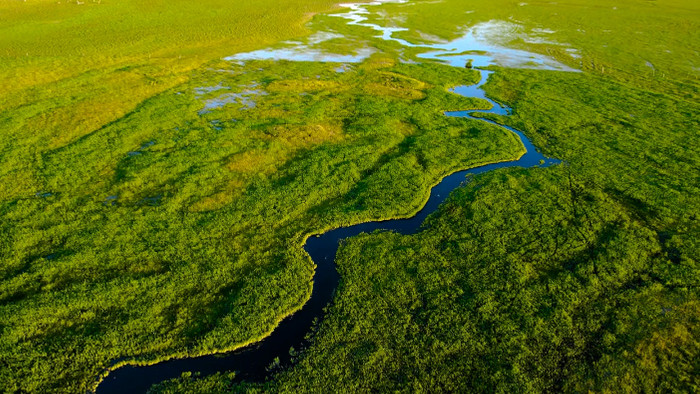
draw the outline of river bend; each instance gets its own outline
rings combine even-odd
[[[304,248],[316,265],[311,296],[300,310],[282,320],[270,335],[259,342],[228,353],[169,360],[146,366],[126,365],[110,372],[97,387],[97,393],[145,392],[154,384],[180,376],[184,372],[198,373],[203,376],[218,372],[237,371],[237,379],[249,381],[262,381],[270,375],[269,366],[277,359],[283,367],[291,361],[289,348],[302,349],[308,345],[306,337],[312,330],[316,322],[323,318],[325,309],[331,302],[340,279],[335,267],[335,257],[341,240],[377,230],[392,231],[406,235],[418,232],[427,216],[435,211],[451,192],[462,184],[468,175],[474,175],[506,167],[544,167],[560,162],[541,154],[521,131],[483,118],[474,117],[475,113],[510,115],[510,109],[488,98],[482,89],[493,71],[480,69],[481,77],[477,85],[455,87],[451,91],[466,97],[474,97],[486,100],[493,106],[489,110],[446,111],[445,116],[474,119],[493,124],[517,135],[527,152],[516,160],[485,165],[456,172],[445,177],[431,189],[429,199],[420,211],[410,218],[368,222],[332,230],[307,238]],[[468,60],[475,67],[484,67],[495,64],[503,64],[498,57],[507,55],[509,60],[534,65],[538,68],[571,71],[551,60],[530,53],[498,47],[481,42],[475,36],[474,28],[467,32],[464,37],[449,43],[430,45],[418,45],[393,37],[394,33],[405,29],[397,28],[385,28],[374,24],[366,23],[369,5],[348,4],[349,12],[335,15],[348,19],[348,24],[370,27],[380,33],[379,38],[398,42],[406,47],[422,47],[435,50],[418,56],[427,59],[437,59],[462,68]],[[236,61],[264,58],[303,60],[337,61],[332,55],[323,54],[322,58],[307,59],[303,52],[276,49],[253,52],[234,56],[228,59]],[[360,61],[371,51],[359,51],[359,58],[342,57],[341,61]],[[479,51],[469,55],[465,50]]]

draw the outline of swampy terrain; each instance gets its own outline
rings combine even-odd
[[[475,392],[612,391],[696,391],[700,383],[698,278],[700,190],[700,7],[692,1],[396,1],[356,4],[295,0],[280,4],[263,1],[142,2],[129,0],[61,3],[32,0],[0,3],[0,75],[8,82],[0,97],[0,386],[5,392],[63,392],[394,391]]]

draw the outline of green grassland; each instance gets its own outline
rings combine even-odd
[[[571,57],[557,45],[510,44],[553,55],[572,66],[583,65],[584,74],[498,69],[486,87],[488,95],[515,108],[513,117],[491,118],[521,129],[547,154],[564,160],[565,165],[542,169],[506,169],[475,177],[431,217],[422,232],[408,237],[386,232],[364,235],[347,241],[338,253],[341,286],[310,347],[297,356],[297,364],[264,384],[233,384],[228,373],[200,379],[187,377],[160,385],[155,392],[281,391],[285,392],[366,391],[445,392],[537,392],[560,391],[633,392],[694,392],[700,387],[698,281],[700,180],[698,77],[699,9],[690,2],[527,2],[471,2],[449,2],[387,5],[382,22],[420,27],[424,34],[399,33],[419,41],[430,35],[451,38],[465,16],[473,23],[514,16],[524,31],[534,28],[552,28],[550,40],[578,48],[582,58]],[[650,58],[655,70],[645,65]]]
[[[252,62],[244,66],[223,62],[193,77],[189,82],[145,101],[131,114],[44,156],[41,177],[45,185],[40,195],[4,202],[0,208],[3,258],[1,287],[3,334],[0,347],[5,365],[1,381],[7,391],[86,390],[112,361],[125,359],[147,362],[175,355],[197,354],[232,348],[267,335],[281,317],[300,307],[308,296],[313,268],[300,246],[305,236],[325,228],[387,216],[410,215],[426,200],[429,186],[450,170],[518,157],[523,148],[514,136],[495,127],[481,128],[477,122],[445,118],[442,108],[475,108],[489,104],[451,94],[446,89],[454,83],[475,83],[476,72],[437,65],[421,69],[421,81],[408,76],[418,66],[397,64],[392,58],[376,57],[342,74],[335,71],[337,64]],[[240,103],[202,111],[207,100],[247,89],[256,81],[262,94],[252,97],[256,105],[251,109]],[[387,191],[387,182],[401,186]],[[221,88],[206,93],[201,87]]]
[[[475,177],[428,221],[425,231],[409,237],[386,232],[366,235],[346,241],[337,258],[343,284],[310,348],[299,357],[298,364],[266,385],[241,386],[236,389],[294,392],[342,391],[519,392],[584,391],[621,392],[692,392],[698,388],[700,305],[698,301],[698,220],[700,185],[686,179],[697,175],[698,156],[676,158],[677,145],[698,146],[697,136],[684,132],[686,139],[679,141],[670,136],[651,138],[661,128],[656,122],[674,125],[674,130],[698,130],[698,119],[689,121],[685,114],[698,110],[688,104],[629,89],[623,93],[618,86],[595,77],[514,70],[488,88],[493,97],[504,99],[511,85],[523,86],[512,125],[523,127],[533,138],[547,140],[548,151],[567,159],[567,165],[543,169],[509,169]],[[161,387],[162,392],[208,391],[227,387],[225,376],[199,381],[186,380]],[[564,118],[554,103],[571,101],[573,107]],[[635,158],[652,151],[657,153],[640,164]],[[645,119],[633,125],[622,114]],[[657,104],[652,112],[647,105],[651,99]],[[583,79],[586,84],[571,88]]]
[[[4,81],[0,94],[0,127],[3,137],[0,141],[0,155],[4,164],[0,170],[0,197],[7,200],[29,196],[42,186],[40,157],[46,152],[60,148],[134,111],[146,99],[186,81],[192,70],[199,69],[204,63],[236,52],[249,50],[309,33],[304,24],[314,13],[330,9],[335,3],[331,0],[251,1],[202,0],[196,1],[87,0],[83,2],[72,0],[3,0],[0,4],[0,80]]]
[[[370,31],[361,27],[345,28],[339,18],[318,17],[310,27],[334,28],[372,43],[384,51],[340,74],[336,64],[258,61],[243,66],[211,59],[305,34],[307,14],[329,8],[333,2],[115,1],[80,4],[29,0],[0,2],[0,76],[9,82],[0,97],[0,386],[6,392],[75,392],[90,389],[98,375],[116,362],[143,362],[230,349],[266,336],[281,318],[299,308],[309,295],[313,265],[300,248],[305,236],[325,229],[373,219],[411,215],[424,202],[430,186],[451,170],[519,157],[523,149],[512,134],[480,122],[442,116],[443,109],[483,108],[487,103],[450,94],[447,87],[476,82],[476,72],[432,64],[399,64],[395,44],[372,41]],[[700,190],[698,82],[700,11],[694,1],[603,1],[532,2],[444,0],[382,6],[381,23],[399,23],[414,30],[398,34],[413,40],[457,37],[460,27],[495,19],[516,22],[524,34],[545,28],[548,43],[533,44],[517,37],[504,43],[553,56],[585,73],[498,69],[486,88],[490,96],[515,108],[514,116],[494,119],[522,130],[547,154],[567,164],[544,169],[499,171],[474,178],[430,219],[425,231],[410,237],[378,232],[347,241],[339,253],[340,289],[310,348],[299,356],[298,363],[266,384],[234,386],[236,390],[329,391],[455,391],[692,391],[698,388],[698,277]],[[224,374],[202,379],[180,379],[158,387],[163,392],[210,392],[231,390],[230,376]],[[254,108],[241,101],[203,112],[207,101],[247,91]],[[342,53],[353,50],[343,39],[325,43]],[[561,43],[579,50],[576,58]]]
[[[533,1],[500,0],[492,1],[474,1],[446,0],[440,3],[416,2],[405,4],[388,4],[383,17],[373,17],[378,22],[389,25],[399,14],[403,25],[411,27],[410,31],[400,32],[395,35],[418,42],[425,42],[427,37],[455,38],[461,28],[492,20],[510,23],[503,32],[492,36],[499,43],[548,55],[583,71],[601,75],[647,89],[672,93],[680,98],[697,100],[700,89],[700,61],[694,44],[700,39],[700,12],[695,2],[684,0],[670,0],[666,1],[646,0],[587,1],[575,0],[558,2],[541,0]],[[566,48],[573,48],[575,52],[568,52]]]

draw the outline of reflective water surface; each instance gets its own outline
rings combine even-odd
[[[148,366],[123,366],[111,372],[98,386],[97,393],[145,392],[152,384],[180,376],[184,372],[191,371],[205,375],[225,371],[237,371],[237,379],[259,381],[269,376],[268,367],[277,359],[282,366],[291,361],[290,348],[301,349],[308,345],[305,336],[313,329],[314,321],[323,318],[323,310],[331,301],[340,279],[334,264],[339,243],[343,239],[378,230],[394,231],[403,234],[412,234],[419,231],[426,217],[437,209],[453,190],[463,184],[467,176],[507,167],[549,166],[560,161],[542,156],[522,132],[486,119],[473,117],[476,112],[508,116],[510,109],[488,98],[482,89],[493,71],[480,70],[481,80],[477,85],[455,87],[451,91],[462,96],[482,98],[494,106],[488,110],[481,110],[446,112],[445,116],[475,119],[501,127],[517,135],[527,151],[517,160],[486,165],[457,172],[445,177],[431,189],[430,198],[422,209],[412,218],[369,222],[336,229],[308,238],[303,247],[317,265],[311,297],[301,310],[284,319],[269,336],[257,343],[225,354],[169,360]],[[382,2],[367,4],[346,4],[347,12],[334,15],[348,20],[348,24],[365,26],[377,31],[383,40],[397,42],[406,47],[424,47],[431,50],[418,56],[424,59],[440,60],[456,67],[463,67],[471,59],[473,68],[496,65],[566,71],[576,71],[544,56],[490,44],[484,39],[498,27],[496,23],[479,24],[468,29],[461,38],[449,42],[417,45],[392,36],[405,28],[387,28],[366,22],[372,6]],[[376,50],[368,47],[359,49],[354,55],[338,55],[324,52],[312,46],[339,36],[334,33],[321,32],[314,35],[305,43],[293,42],[285,43],[286,47],[275,48],[234,55],[227,59],[237,62],[255,59],[340,62],[337,72],[343,72],[349,67],[347,63],[360,62]],[[205,110],[215,107],[224,101],[241,99],[245,96],[228,93],[213,101],[209,101]],[[201,95],[216,90],[220,87],[202,88]]]

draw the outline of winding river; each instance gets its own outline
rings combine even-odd
[[[315,322],[323,318],[325,308],[332,300],[340,279],[335,267],[335,257],[341,240],[377,230],[393,231],[403,234],[413,234],[419,231],[426,217],[437,209],[453,190],[460,186],[468,175],[474,175],[505,167],[519,167],[548,166],[560,162],[542,155],[521,131],[497,123],[491,120],[475,117],[475,113],[510,115],[510,109],[488,98],[482,89],[493,71],[480,69],[481,77],[477,85],[455,87],[451,91],[466,97],[476,97],[488,101],[493,107],[488,110],[477,110],[445,112],[445,116],[474,119],[501,127],[517,135],[526,149],[526,153],[516,160],[491,164],[456,172],[445,177],[431,189],[429,200],[419,212],[411,218],[369,222],[336,229],[307,239],[304,248],[316,265],[312,294],[302,309],[284,319],[269,336],[259,342],[229,353],[179,359],[173,359],[146,366],[126,365],[110,372],[97,387],[97,393],[145,392],[154,384],[180,376],[184,372],[199,373],[203,376],[224,371],[237,371],[237,379],[249,381],[261,381],[270,375],[269,366],[276,360],[283,366],[291,362],[290,348],[301,349],[308,345],[306,337],[313,329]],[[473,28],[459,39],[450,42],[431,45],[418,45],[393,37],[394,33],[405,30],[401,28],[387,28],[366,22],[370,7],[378,3],[363,4],[347,4],[348,13],[334,15],[348,19],[348,24],[366,26],[378,31],[380,39],[395,41],[406,47],[419,47],[434,51],[419,55],[420,58],[437,59],[462,68],[468,60],[475,67],[484,67],[495,64],[567,71],[574,71],[543,56],[495,46],[478,39],[478,32]],[[235,61],[264,58],[347,62],[360,61],[372,52],[367,50],[354,57],[345,55],[338,58],[297,45],[293,49],[287,48],[258,51],[234,56],[228,59]]]

